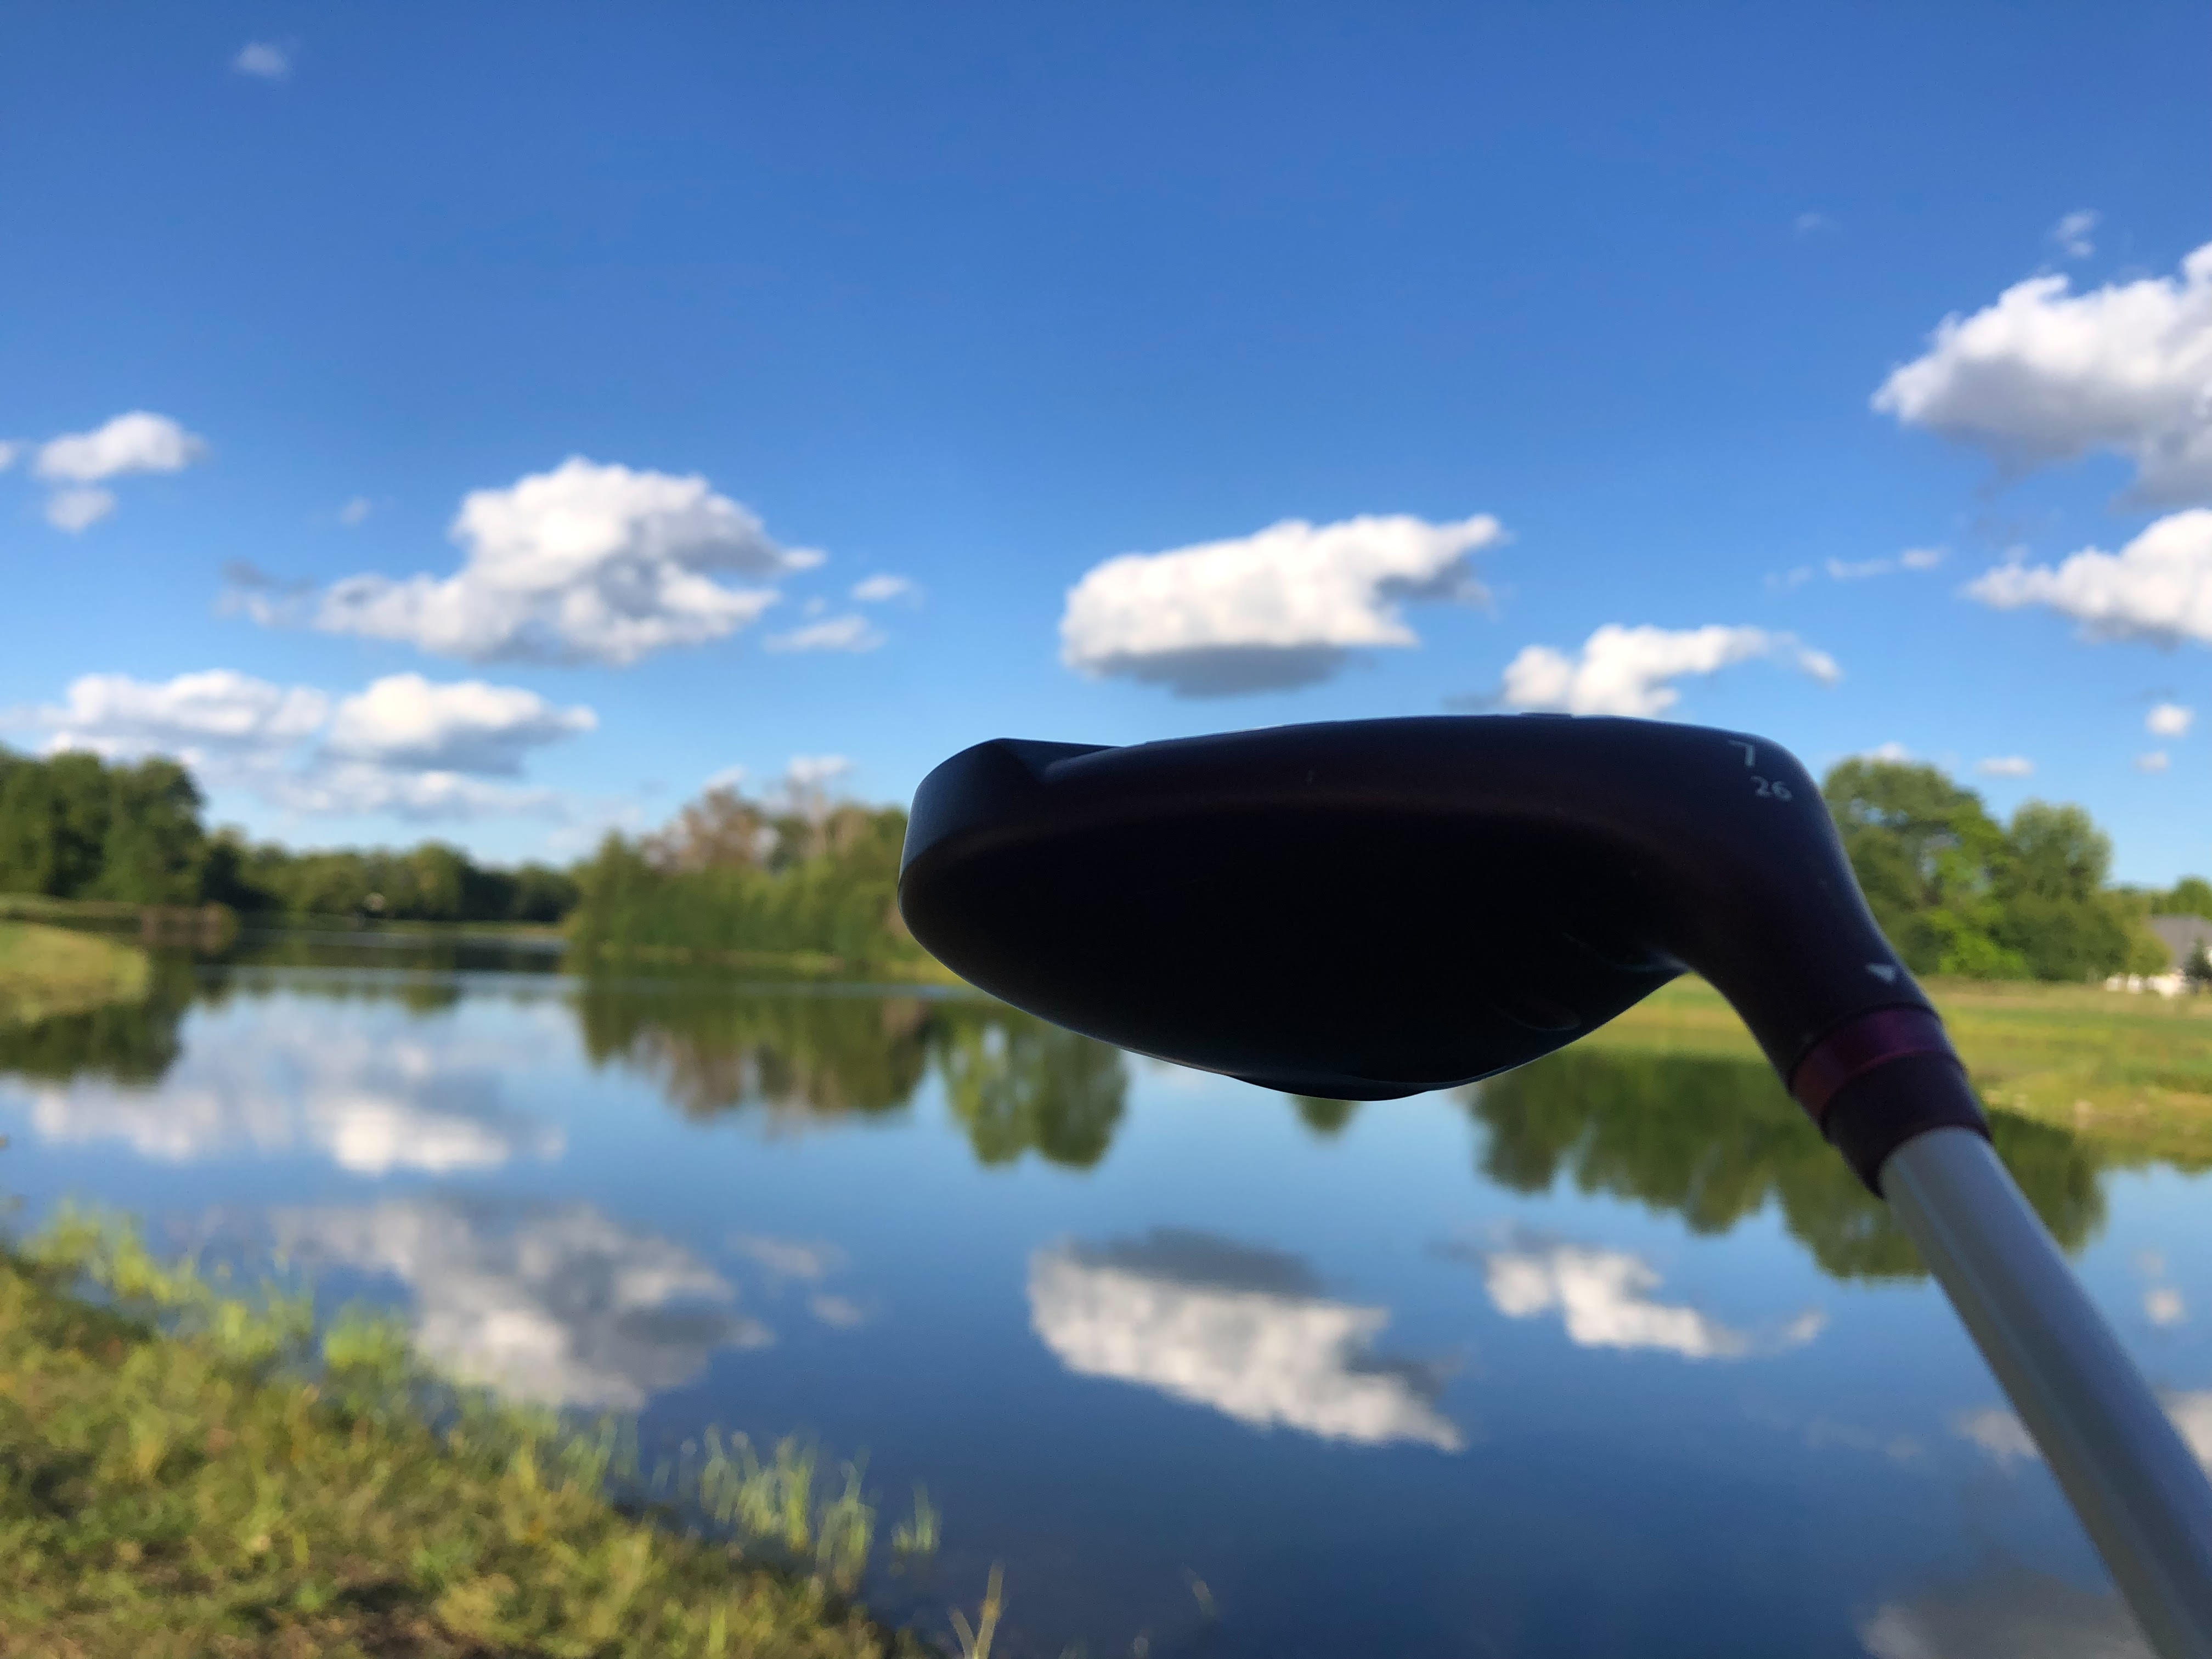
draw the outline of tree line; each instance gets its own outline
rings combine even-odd
[[[902,810],[830,800],[817,788],[756,800],[732,788],[712,788],[652,835],[609,835],[592,856],[567,870],[537,862],[507,869],[478,864],[459,849],[432,841],[408,848],[295,851],[203,826],[201,795],[186,769],[167,758],[119,764],[82,752],[33,759],[0,750],[0,892],[158,904],[222,903],[247,915],[376,917],[397,920],[564,922],[581,962],[761,966],[765,958],[814,957],[823,970],[915,967],[927,960],[897,915],[895,887],[907,818]],[[2166,969],[2170,957],[2145,924],[2160,912],[2212,916],[2212,883],[2192,876],[2164,890],[2113,885],[2111,842],[2080,806],[2029,800],[2000,823],[1978,793],[1929,765],[1855,758],[1832,769],[1823,794],[1877,922],[1916,974],[2078,981]]]
[[[1931,766],[1858,758],[1838,763],[1824,780],[1823,793],[1876,921],[1914,973],[2081,982],[2123,972],[2160,973],[2170,966],[2169,954],[2145,925],[2151,915],[2179,912],[2212,916],[2212,884],[2192,876],[2164,890],[2111,885],[2111,842],[2081,806],[2028,800],[2000,824],[1979,796]]]
[[[578,889],[572,872],[540,863],[507,869],[479,865],[459,849],[432,841],[410,848],[301,851],[249,841],[235,829],[209,832],[202,820],[203,797],[187,769],[171,759],[155,757],[124,764],[79,751],[31,759],[0,749],[0,892],[158,906],[220,903],[247,915],[483,921],[560,922],[574,906]]]
[[[712,966],[763,965],[757,958],[816,957],[825,969],[915,966],[927,959],[904,927],[896,907],[896,881],[906,825],[903,810],[827,800],[817,790],[798,790],[774,802],[752,799],[734,788],[717,787],[686,806],[664,830],[635,839],[611,833],[577,872],[581,897],[569,924],[570,944],[585,962],[644,961]]]

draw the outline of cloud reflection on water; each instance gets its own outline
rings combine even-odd
[[[310,1148],[354,1173],[379,1176],[400,1169],[441,1174],[496,1168],[520,1156],[558,1158],[565,1145],[561,1128],[506,1105],[501,1073],[540,1057],[533,1048],[460,1039],[412,1025],[397,1032],[362,1022],[347,1009],[298,1005],[263,1012],[249,1021],[211,1021],[195,1029],[185,1052],[154,1087],[133,1086],[88,1073],[63,1082],[16,1085],[40,1138],[55,1143],[124,1142],[143,1158],[188,1163],[242,1149],[265,1154]]]
[[[1455,1452],[1466,1444],[1462,1431],[1435,1409],[1443,1376],[1436,1365],[1374,1357],[1370,1346],[1389,1322],[1389,1310],[1327,1299],[1300,1259],[1193,1231],[1160,1228],[1139,1239],[1097,1247],[1067,1242],[1037,1250],[1031,1257],[1029,1285],[1032,1328],[1070,1371],[1143,1384],[1261,1429],[1281,1425],[1328,1439],[1374,1445],[1410,1441]]]
[[[2118,1599],[2039,1574],[2013,1571],[1969,1588],[1885,1603],[1859,1625],[1858,1638],[1871,1659],[2154,1659],[2150,1650]]]
[[[307,1264],[328,1263],[397,1278],[413,1291],[416,1343],[426,1357],[462,1380],[491,1385],[514,1399],[549,1405],[637,1410],[654,1392],[690,1382],[718,1349],[764,1346],[775,1340],[766,1326],[733,1312],[736,1288],[702,1260],[676,1242],[626,1227],[586,1202],[550,1205],[492,1203],[441,1194],[362,1206],[281,1210],[271,1218],[277,1244]]]
[[[1691,1306],[1659,1302],[1650,1294],[1663,1282],[1662,1276],[1633,1252],[1568,1243],[1528,1244],[1515,1249],[1474,1250],[1461,1245],[1444,1246],[1443,1254],[1474,1256],[1484,1265],[1486,1289],[1496,1310],[1509,1317],[1524,1320],[1557,1310],[1569,1340],[1580,1347],[1662,1350],[1692,1360],[1742,1358],[1803,1346],[1826,1328],[1826,1316],[1819,1309],[1807,1309],[1771,1335],[1762,1337],[1738,1330]]]

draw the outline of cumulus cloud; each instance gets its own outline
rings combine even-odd
[[[1674,705],[1681,694],[1670,682],[1688,676],[1703,676],[1747,660],[1770,659],[1800,670],[1826,684],[1840,679],[1840,671],[1829,655],[1805,646],[1792,635],[1757,628],[1715,625],[1680,630],[1607,624],[1593,632],[1576,658],[1547,646],[1528,646],[1506,666],[1503,700],[1518,708],[1559,709],[1579,714],[1657,716]]]
[[[145,682],[125,674],[95,673],[81,676],[70,684],[63,703],[38,709],[16,722],[41,726],[49,732],[51,746],[86,749],[115,758],[133,758],[155,752],[173,754],[191,763],[206,761],[210,750],[258,750],[289,746],[320,728],[329,712],[328,698],[309,687],[281,687],[230,669],[184,673],[165,682]]]
[[[1028,1290],[1033,1330],[1070,1371],[1136,1383],[1217,1411],[1255,1428],[1287,1427],[1325,1439],[1372,1445],[1410,1442],[1455,1452],[1466,1443],[1462,1430],[1435,1408],[1443,1377],[1436,1366],[1373,1356],[1370,1345],[1389,1322],[1388,1311],[1324,1298],[1310,1270],[1298,1259],[1194,1232],[1158,1229],[1142,1239],[1097,1248],[1067,1243],[1039,1250],[1031,1256]]]
[[[234,71],[250,77],[270,81],[281,81],[289,77],[292,69],[291,55],[285,47],[272,42],[254,41],[247,43],[233,59],[232,65]]]
[[[2092,236],[2102,216],[2094,210],[2078,210],[2063,216],[2049,233],[2050,240],[2069,258],[2087,258],[2096,252]]]
[[[886,636],[862,615],[853,613],[812,622],[765,639],[764,643],[769,650],[787,653],[819,651],[863,653],[876,649],[885,642]]]
[[[2193,722],[2193,710],[2189,707],[2172,702],[2161,702],[2154,707],[2146,716],[2145,726],[2149,733],[2163,738],[2177,738],[2186,735]]]
[[[113,673],[80,676],[61,704],[0,714],[0,723],[45,731],[49,749],[86,749],[120,760],[167,754],[191,768],[204,783],[251,788],[276,805],[308,814],[357,816],[390,813],[417,821],[561,810],[564,802],[555,791],[488,781],[515,775],[527,750],[593,729],[597,720],[588,708],[558,708],[530,691],[471,681],[441,686],[413,675],[388,676],[337,705],[313,687],[278,685],[229,670],[210,670],[153,683]]]
[[[596,715],[588,707],[556,708],[532,691],[472,680],[440,684],[411,673],[385,677],[339,704],[324,743],[329,753],[347,759],[424,769],[490,775],[517,775],[526,750],[596,728]]]
[[[374,506],[368,497],[357,496],[348,500],[337,511],[337,517],[340,523],[349,527],[357,526],[370,518]]]
[[[670,1240],[620,1224],[587,1203],[522,1206],[435,1195],[356,1206],[282,1211],[273,1218],[278,1243],[304,1263],[331,1263],[396,1278],[413,1292],[416,1344],[426,1356],[462,1380],[492,1386],[513,1399],[549,1406],[637,1411],[657,1392],[693,1381],[718,1350],[764,1346],[774,1340],[767,1328],[733,1311],[735,1288],[689,1249]]]
[[[1760,1352],[1762,1345],[1689,1306],[1659,1303],[1649,1294],[1662,1282],[1659,1273],[1627,1251],[1561,1244],[1489,1252],[1485,1258],[1486,1289],[1495,1308],[1509,1317],[1522,1319],[1557,1311],[1570,1340],[1578,1346],[1662,1350],[1691,1359],[1736,1359]],[[1808,1309],[1764,1346],[1768,1352],[1810,1341],[1826,1326],[1825,1316]]]
[[[206,443],[169,417],[138,410],[116,416],[92,432],[59,436],[40,446],[33,467],[39,477],[83,485],[131,473],[178,471],[206,454]]]
[[[465,498],[449,532],[464,554],[460,569],[443,578],[422,574],[399,580],[373,572],[340,580],[305,605],[246,596],[241,607],[264,623],[304,619],[324,631],[406,641],[426,652],[476,661],[520,659],[626,665],[659,650],[716,641],[757,620],[779,597],[772,588],[726,586],[717,576],[769,580],[820,562],[820,553],[779,546],[747,508],[713,490],[706,479],[599,465],[574,456],[550,472],[526,476],[507,489],[474,491]]]
[[[2033,775],[2034,769],[2033,763],[2027,757],[2017,756],[1986,757],[1977,763],[1976,770],[1984,776],[2002,778],[2024,778]]]
[[[1893,740],[1885,742],[1863,752],[1857,758],[1893,764],[1910,764],[1916,758],[1907,746]]]
[[[2152,750],[2138,756],[2135,763],[2136,769],[2148,773],[2156,774],[2166,771],[2170,765],[2170,758],[2163,750]]]
[[[96,487],[74,487],[57,490],[49,497],[43,514],[49,525],[67,533],[76,534],[112,514],[118,504],[113,492]]]
[[[2116,554],[2087,547],[2054,566],[2029,566],[2017,560],[1991,569],[1967,586],[1966,593],[1987,605],[2005,610],[2041,605],[2079,622],[2087,637],[2099,640],[2137,640],[2171,645],[2185,638],[2212,644],[2212,510],[2197,507],[2157,519]]]
[[[20,444],[9,441],[0,441],[0,471],[4,471],[11,468],[21,448]]]
[[[556,1158],[565,1148],[562,1129],[509,1103],[510,1082],[570,1037],[561,1010],[548,1003],[537,1042],[486,1041],[310,1003],[289,1002],[258,1009],[247,1018],[198,1020],[184,1051],[155,1088],[128,1087],[94,1076],[12,1090],[40,1139],[60,1145],[120,1144],[142,1158],[182,1164],[246,1151],[266,1157],[307,1152],[355,1174],[380,1176],[399,1170],[441,1176],[497,1169],[520,1158]]]
[[[1940,548],[1910,548],[1893,556],[1856,561],[1827,559],[1825,568],[1832,580],[1863,580],[1902,571],[1915,572],[1934,569],[1946,557],[1946,550]]]
[[[1396,515],[1362,517],[1322,526],[1287,520],[1247,538],[1112,558],[1091,569],[1069,592],[1060,626],[1063,663],[1085,675],[1123,677],[1168,686],[1182,696],[1227,695],[1314,684],[1335,673],[1354,647],[1412,647],[1419,640],[1402,617],[1402,605],[1413,600],[1480,599],[1485,592],[1470,572],[1471,556],[1503,538],[1502,527],[1487,514],[1441,525]]]
[[[91,432],[60,435],[39,446],[32,465],[35,475],[56,486],[44,510],[48,524],[68,533],[79,533],[112,514],[118,503],[112,491],[98,486],[104,481],[135,473],[177,471],[205,456],[207,445],[170,417],[137,410],[116,416]],[[10,445],[6,459],[13,460],[14,447]]]
[[[2181,1323],[2186,1319],[2186,1303],[2181,1293],[2170,1286],[2154,1286],[2146,1290],[2143,1296],[2143,1306],[2146,1318],[2153,1324],[2163,1327]]]
[[[2074,295],[2064,275],[2039,276],[2015,284],[1981,312],[1944,319],[1923,356],[1894,370],[1874,396],[1873,407],[1899,420],[1980,446],[2003,465],[2015,469],[2064,461],[2096,451],[2116,452],[2135,464],[2137,495],[2148,502],[2181,502],[2212,495],[2212,243],[2185,256],[2178,277],[2148,277]]]
[[[860,603],[884,603],[897,599],[915,599],[920,597],[920,589],[909,578],[896,574],[880,574],[868,577],[854,585],[850,590],[850,599]]]

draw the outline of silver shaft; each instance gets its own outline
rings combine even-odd
[[[2155,1652],[2164,1659],[2212,1659],[2212,1487],[2142,1378],[2067,1267],[2056,1246],[1984,1138],[1961,1128],[1938,1128],[1904,1143],[1880,1170],[1880,1186],[2041,1450]]]

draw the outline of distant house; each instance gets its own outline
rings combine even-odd
[[[2183,969],[2200,945],[2212,951],[2212,920],[2188,914],[2149,916],[2148,925],[2168,951],[2170,968],[2176,972]]]
[[[2148,991],[2167,997],[2178,996],[2189,987],[2185,969],[2200,945],[2212,951],[2212,920],[2189,915],[2152,915],[2148,920],[2149,928],[2166,951],[2169,964],[2165,972],[2149,975],[2133,974],[2116,975],[2104,981],[2107,989],[2141,993]]]

